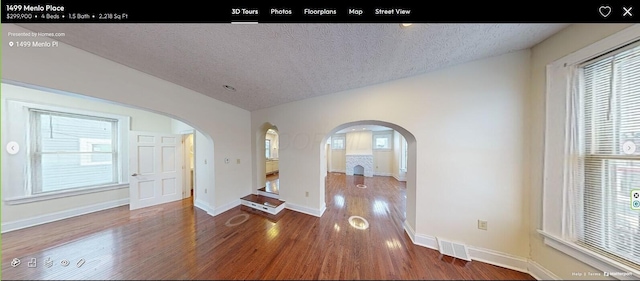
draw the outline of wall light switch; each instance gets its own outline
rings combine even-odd
[[[486,221],[478,220],[478,229],[485,230],[487,230],[488,224],[488,222]]]
[[[236,162],[238,163],[236,164],[238,164],[242,163],[241,162],[240,158],[239,160],[238,158]]]

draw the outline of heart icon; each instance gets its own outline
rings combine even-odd
[[[599,11],[599,12],[604,18],[608,17],[611,13],[612,10],[610,6],[600,6]]]

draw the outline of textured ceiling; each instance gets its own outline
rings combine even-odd
[[[396,24],[268,24],[246,25],[218,24],[20,24],[25,28],[35,31],[50,32],[63,32],[67,35],[55,39],[130,67],[248,110],[254,110],[312,97],[370,85],[419,74],[470,61],[529,48],[565,27],[565,24],[415,24],[405,29]],[[234,93],[223,88],[224,84],[234,86],[238,90]]]

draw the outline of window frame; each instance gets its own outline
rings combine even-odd
[[[271,140],[265,138],[265,155],[266,159],[270,159],[271,157]]]
[[[331,149],[334,150],[346,150],[346,136],[344,135],[333,135],[331,138]],[[336,140],[341,140],[342,142],[340,143],[342,143],[341,147],[336,147]]]
[[[3,200],[7,205],[15,205],[71,196],[125,188],[129,188],[129,168],[128,133],[130,129],[130,117],[126,116],[55,105],[20,100],[6,99],[2,113],[2,122],[6,129],[2,136],[4,142],[15,141],[20,145],[20,152],[10,159],[3,157],[3,186],[8,186],[2,190]],[[118,139],[116,145],[119,155],[116,165],[118,172],[117,183],[97,186],[80,187],[40,193],[33,193],[32,163],[31,154],[31,138],[30,109],[58,112],[80,115],[92,116],[117,120],[117,131]],[[10,85],[51,92],[46,89],[6,83]],[[7,135],[11,135],[11,140],[7,139]],[[12,116],[10,121],[5,117]]]
[[[382,132],[373,132],[372,135],[372,150],[385,151],[392,150],[393,148],[393,131],[386,131]],[[378,148],[376,144],[377,140],[378,139],[386,139],[387,141],[387,145],[386,147]]]
[[[640,26],[634,25],[566,56],[547,65],[546,78],[547,83],[546,94],[543,171],[542,212],[542,225],[538,232],[543,236],[545,244],[589,265],[604,272],[629,272],[631,276],[615,276],[622,279],[640,279],[640,271],[632,267],[617,261],[580,245],[568,239],[568,227],[571,219],[567,217],[566,207],[567,197],[566,184],[569,172],[565,167],[565,157],[568,146],[570,122],[569,113],[569,105],[570,91],[568,90],[570,69],[586,62],[607,54],[640,39]]]
[[[120,136],[118,128],[119,126],[119,120],[114,118],[109,118],[101,116],[71,113],[67,111],[62,111],[44,110],[39,108],[29,107],[29,134],[28,138],[31,140],[29,144],[29,167],[31,179],[30,191],[32,196],[37,195],[54,193],[75,190],[87,189],[95,187],[107,186],[120,183],[121,173],[119,166],[120,161],[118,144]],[[51,114],[71,118],[89,120],[94,120],[112,123],[111,136],[111,160],[107,161],[112,165],[113,181],[105,184],[80,186],[81,187],[66,188],[50,191],[43,191],[44,186],[42,177],[43,171],[36,168],[41,166],[44,154],[56,154],[54,153],[40,151],[42,146],[40,131],[42,125],[38,117],[43,114]],[[106,162],[96,162],[91,160],[91,155],[80,155],[80,166],[90,166],[104,164]],[[83,139],[85,145],[92,145],[103,141],[98,139],[79,138],[80,146],[83,147]],[[68,152],[72,154],[82,154],[79,152]],[[92,143],[86,140],[94,140]]]
[[[405,138],[401,135],[400,146],[401,146],[400,153],[400,171],[405,172],[407,171],[408,159],[408,143]]]

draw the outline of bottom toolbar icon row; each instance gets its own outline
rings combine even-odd
[[[37,258],[31,258],[29,262],[27,263],[27,267],[32,268],[36,268],[37,266]],[[53,266],[54,265],[54,261],[49,257],[44,262],[45,267],[49,268]],[[21,260],[17,258],[14,258],[11,263],[12,268],[13,267],[17,267],[21,264]],[[60,262],[60,266],[66,267],[70,265],[70,261],[66,259],[62,259]],[[81,259],[76,263],[76,267],[80,268],[85,263],[85,259]]]

